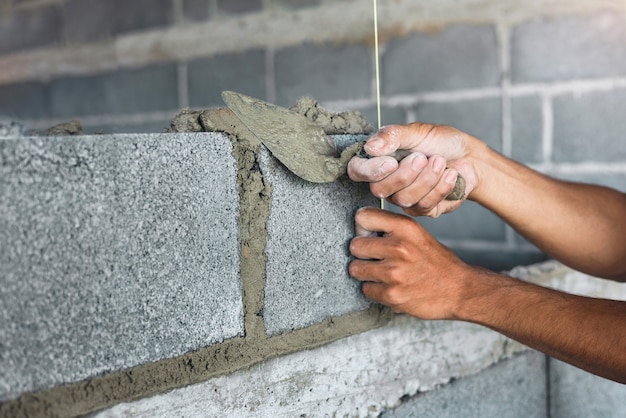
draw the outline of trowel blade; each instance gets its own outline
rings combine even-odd
[[[222,97],[227,106],[234,112],[241,121],[270,151],[274,156],[290,170],[301,178],[314,183],[324,183],[334,181],[342,174],[339,159],[339,154],[332,139],[324,132],[323,128],[315,124],[304,116],[292,111],[255,98],[231,91],[223,91]]]

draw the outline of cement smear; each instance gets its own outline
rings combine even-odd
[[[214,131],[228,134],[233,143],[233,155],[237,162],[240,205],[241,273],[243,288],[245,336],[235,338],[179,356],[110,373],[87,380],[37,392],[24,394],[17,399],[0,404],[0,418],[37,417],[73,417],[80,416],[121,403],[143,398],[246,368],[263,361],[294,352],[313,348],[384,325],[391,319],[393,313],[385,307],[374,305],[365,310],[338,317],[330,317],[313,326],[274,336],[267,335],[263,319],[267,232],[266,225],[270,213],[272,190],[259,169],[258,157],[261,144],[229,109],[192,110],[186,107],[171,122],[171,132],[191,132]],[[325,115],[315,121],[331,121],[330,132],[337,132],[340,118],[320,112],[318,105],[307,115]],[[359,124],[348,123],[340,133],[354,133]]]

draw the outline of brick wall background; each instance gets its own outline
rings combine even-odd
[[[3,0],[0,21],[0,113],[21,120],[29,130],[41,131],[57,122],[80,118],[87,132],[161,132],[182,106],[199,108],[221,106],[220,92],[229,88],[288,107],[301,95],[311,95],[333,110],[357,109],[376,124],[372,37],[372,4],[368,1],[277,0],[235,1],[201,0],[109,1],[101,0]],[[520,2],[441,2],[436,8],[427,2],[380,3],[382,123],[405,123],[417,120],[453,125],[483,139],[494,149],[548,173],[576,180],[596,182],[623,189],[626,172],[626,144],[621,138],[625,125],[622,110],[626,101],[626,35],[623,1],[552,1],[527,4]],[[434,234],[468,261],[498,269],[543,260],[544,256],[488,211],[469,203],[443,220],[419,220]]]
[[[234,180],[235,171],[225,146],[209,152],[203,136],[176,137],[144,135],[162,131],[180,108],[222,106],[218,93],[229,88],[288,107],[300,95],[311,95],[333,110],[358,109],[376,123],[372,7],[371,0],[134,0],[0,0],[0,114],[20,120],[31,134],[72,118],[80,119],[88,132],[128,133],[132,135],[2,142],[0,210],[18,218],[26,232],[30,222],[42,223],[41,236],[16,233],[18,246],[3,247],[0,256],[14,263],[10,274],[4,262],[0,309],[1,417],[36,411],[41,415],[76,415],[185,386],[191,386],[103,411],[100,416],[191,415],[214,408],[238,415],[280,411],[285,415],[325,411],[362,416],[411,416],[416,413],[457,414],[459,406],[469,415],[518,416],[623,416],[623,388],[531,352],[433,392],[436,386],[475,373],[524,349],[505,338],[482,328],[463,324],[425,323],[398,316],[381,329],[389,314],[367,304],[346,274],[331,275],[348,261],[344,254],[325,255],[326,243],[334,248],[351,236],[350,211],[367,193],[347,182],[302,191],[264,154],[265,179],[274,186],[274,209],[298,215],[308,208],[284,198],[299,190],[316,198],[321,214],[334,218],[341,228],[331,229],[332,245],[307,231],[305,245],[312,251],[302,271],[280,274],[294,265],[284,229],[298,231],[300,218],[268,217],[267,237],[256,236],[257,244],[269,246],[253,260],[266,269],[241,273],[250,255],[222,245],[218,250],[194,245],[227,223],[205,223],[207,196],[189,189],[210,190],[213,177]],[[626,13],[623,0],[484,1],[480,0],[380,1],[382,123],[407,123],[415,120],[451,124],[485,140],[493,148],[552,175],[625,189],[626,145],[622,138],[626,97]],[[545,258],[491,213],[468,202],[457,213],[419,221],[467,260],[501,270]],[[591,285],[566,289],[583,293],[599,288],[598,296],[623,295],[624,287],[610,287],[559,269],[541,284],[560,286],[569,279]],[[232,279],[225,293],[218,276],[205,277],[202,262],[222,266]],[[162,196],[196,202],[180,208],[187,217],[173,216]],[[235,213],[229,204],[209,207],[233,225]],[[131,203],[98,200],[112,190],[123,191]],[[68,202],[83,208],[86,200],[93,215],[73,218]],[[115,264],[124,271],[108,270],[109,260],[130,249],[137,252]],[[184,251],[198,255],[198,264],[179,268]],[[217,170],[207,174],[189,161],[191,152],[202,166]],[[143,202],[147,214],[131,212],[132,202]],[[548,274],[540,268],[528,275],[538,282]],[[240,233],[227,228],[219,236],[227,241]],[[85,191],[87,177],[103,189]],[[118,216],[100,218],[104,204]],[[161,150],[169,150],[173,163],[161,160]],[[50,207],[40,203],[51,197],[62,199]],[[232,397],[239,391],[247,394],[246,404]],[[336,194],[344,195],[346,207],[336,204]],[[223,184],[232,198],[236,184]],[[212,312],[213,323],[196,317]],[[207,228],[175,228],[196,223]],[[129,225],[139,233],[126,238]],[[210,259],[219,249],[228,256]],[[486,399],[499,388],[503,395]],[[140,152],[128,161],[120,156]],[[128,223],[107,225],[117,218]]]

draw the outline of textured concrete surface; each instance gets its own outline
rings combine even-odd
[[[524,348],[483,327],[453,322],[426,322],[399,315],[391,323],[384,327],[338,341],[323,347],[277,358],[246,370],[150,398],[119,405],[94,416],[98,418],[127,417],[169,417],[174,416],[197,417],[216,416],[251,417],[289,417],[300,416],[323,417],[376,417],[382,412],[399,404],[402,397],[433,389],[455,377],[474,374],[506,356]]]
[[[235,168],[230,141],[222,134],[159,135],[5,139],[0,141],[0,301],[0,400],[11,398],[19,393],[83,379],[105,372],[175,356],[243,333],[243,327],[239,257],[238,199]]]
[[[548,417],[547,397],[545,356],[535,351],[529,351],[510,359],[496,364],[476,375],[462,378],[444,386],[439,390],[419,394],[405,401],[401,405],[382,414],[380,418],[401,418],[424,417],[451,418],[490,417],[497,418],[535,418]]]
[[[626,418],[626,385],[621,385],[606,379],[601,378],[578,369],[557,360],[550,359],[550,409],[552,418],[584,418],[588,417],[601,418]]]
[[[265,149],[261,156],[261,169],[272,187],[272,200],[267,229],[268,234],[266,252],[267,257],[265,295],[263,314],[268,334],[274,334],[308,326],[325,318],[367,308],[370,304],[361,293],[359,283],[348,276],[347,269],[349,259],[348,244],[354,233],[354,213],[359,207],[378,204],[377,200],[372,197],[366,185],[353,183],[345,177],[336,182],[325,184],[313,184],[300,179],[274,160]]]

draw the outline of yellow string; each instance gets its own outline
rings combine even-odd
[[[375,60],[375,68],[376,90],[377,112],[377,124],[379,130],[381,127],[381,111],[380,88],[380,78],[379,55],[378,26],[377,5],[377,0],[373,0],[374,16],[374,38]],[[380,208],[385,210],[384,198],[380,198]]]

